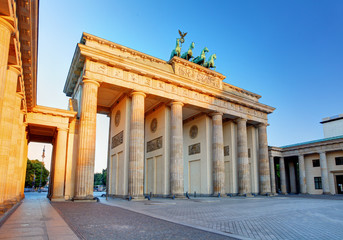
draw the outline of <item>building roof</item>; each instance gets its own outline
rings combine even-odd
[[[343,139],[343,135],[339,135],[341,136],[329,137],[331,138],[326,138],[315,140],[305,142],[294,144],[283,146],[279,147],[283,149],[285,148],[294,147],[310,144],[322,142],[338,139]]]

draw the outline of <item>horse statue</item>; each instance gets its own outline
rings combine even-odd
[[[209,60],[203,64],[204,67],[209,68],[214,68],[214,70],[216,70],[216,66],[214,66],[214,60],[216,60],[216,54],[212,54],[209,58]]]
[[[189,59],[193,58],[193,54],[192,50],[194,49],[195,45],[195,44],[196,43],[192,42],[187,52],[185,52],[181,55],[181,59],[182,58],[186,60],[191,60]]]
[[[171,52],[170,60],[171,59],[175,56],[176,56],[180,57],[181,49],[180,43],[180,39],[178,37],[176,40],[176,45],[175,49]]]
[[[192,60],[194,61],[191,62],[201,65],[202,67],[205,62],[205,58],[206,58],[205,54],[210,51],[208,49],[206,46],[202,51],[200,55],[201,56],[199,56]]]

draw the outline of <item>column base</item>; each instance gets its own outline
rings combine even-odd
[[[251,193],[239,193],[238,196],[241,196],[251,198],[255,196]]]
[[[323,195],[331,195],[331,193],[329,192],[323,192]]]
[[[183,194],[170,194],[169,197],[173,199],[186,199],[186,196]]]
[[[269,192],[262,192],[258,195],[265,196],[272,196],[273,194]]]
[[[76,197],[72,198],[72,201],[77,202],[97,202],[97,199],[92,195],[88,195],[86,196],[74,196]]]
[[[64,202],[65,200],[63,196],[62,197],[60,196],[54,196],[49,200],[52,202]]]

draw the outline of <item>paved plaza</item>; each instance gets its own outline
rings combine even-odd
[[[343,233],[343,196],[301,196],[296,195],[290,196],[244,198],[240,197],[226,198],[193,198],[189,200],[153,199],[149,201],[130,201],[100,197],[103,193],[95,193],[100,199],[100,203],[49,202],[44,193],[26,193],[26,197],[22,203],[0,228],[0,239],[342,239]]]
[[[288,197],[263,197],[245,198],[241,197],[225,198],[199,198],[188,200],[155,199],[151,201],[139,202],[131,202],[115,199],[106,200],[101,198],[102,203],[110,205],[117,206],[150,216],[189,226],[198,227],[212,231],[233,234],[231,236],[239,238],[244,237],[254,239],[343,239],[343,201],[334,199],[342,199],[338,196],[330,197],[324,197],[320,199],[290,196]]]

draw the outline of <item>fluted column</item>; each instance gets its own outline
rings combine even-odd
[[[55,165],[54,169],[55,173],[53,187],[52,200],[64,200],[64,193],[65,177],[66,157],[67,143],[67,139],[68,129],[61,128],[57,128],[57,136],[55,146],[56,144],[56,152]]]
[[[326,153],[324,152],[320,152],[320,160],[321,174],[322,186],[323,190],[323,194],[330,194],[329,184],[328,173],[327,164]]]
[[[5,94],[4,95],[2,108],[0,112],[7,113],[1,115],[0,120],[0,208],[4,208],[3,204],[4,200],[10,200],[7,194],[11,189],[6,190],[6,185],[8,189],[9,188],[8,184],[9,170],[10,157],[13,152],[11,151],[12,135],[15,117],[14,118],[15,109],[17,80],[20,72],[16,67],[9,66],[7,71],[6,78]]]
[[[280,174],[281,190],[282,194],[287,194],[286,182],[286,178],[285,165],[284,158],[282,157],[280,157],[280,163],[279,161],[280,167]]]
[[[239,189],[239,195],[251,195],[251,183],[250,168],[248,156],[247,135],[247,129],[246,122],[247,124],[247,119],[246,119],[241,118],[237,120],[237,127],[238,131],[237,136],[238,137],[237,142],[238,157]]]
[[[130,146],[129,169],[129,196],[136,198],[143,198],[144,174],[144,107],[145,99],[146,95],[142,92],[132,92],[131,111],[130,134],[130,141],[129,146]]]
[[[97,99],[98,89],[100,85],[97,81],[88,79],[84,79],[83,82],[82,92],[81,109],[80,125],[79,142],[79,150],[76,173],[75,199],[93,199],[94,174],[95,152],[96,130]]]
[[[274,196],[276,193],[276,188],[275,175],[274,158],[275,157],[271,156],[269,158],[270,171],[271,187],[271,192]]]
[[[222,117],[223,113],[216,112],[211,115],[212,117],[212,138],[213,168],[213,189],[214,195],[218,195],[219,193],[224,194],[225,194],[225,190],[224,186],[225,180],[224,163],[223,136],[223,130]]]
[[[15,102],[15,107],[13,123],[12,140],[12,147],[11,145],[12,156],[14,168],[13,174],[13,178],[8,180],[13,182],[12,190],[11,190],[13,195],[14,195],[17,202],[20,201],[21,197],[20,191],[21,173],[21,157],[20,155],[21,149],[22,131],[21,133],[22,128],[21,128],[23,121],[23,116],[24,116],[21,110],[22,101],[24,97],[22,93],[18,92],[16,93]]]
[[[258,127],[259,148],[259,166],[260,186],[260,194],[262,195],[269,194],[271,191],[270,173],[270,169],[268,157],[268,147],[267,136],[267,132],[266,127],[267,129],[267,124],[260,124]]]
[[[172,102],[171,107],[171,122],[170,157],[170,191],[172,196],[182,197],[184,193],[183,160],[183,126],[182,111],[183,103],[179,102]]]
[[[9,49],[10,43],[11,33],[12,33],[14,29],[13,27],[4,17],[0,16],[0,110],[3,104],[5,90],[6,80],[6,74],[8,62]],[[0,193],[0,205],[1,203],[1,199],[4,195]],[[5,111],[0,111],[0,120],[1,118],[2,112],[4,112]],[[2,125],[1,119],[0,121],[0,125]],[[1,170],[2,166],[0,166]]]
[[[299,166],[299,170],[300,186],[300,192],[303,194],[307,193],[307,187],[306,180],[305,169],[304,154],[303,156],[302,154],[298,156]]]

